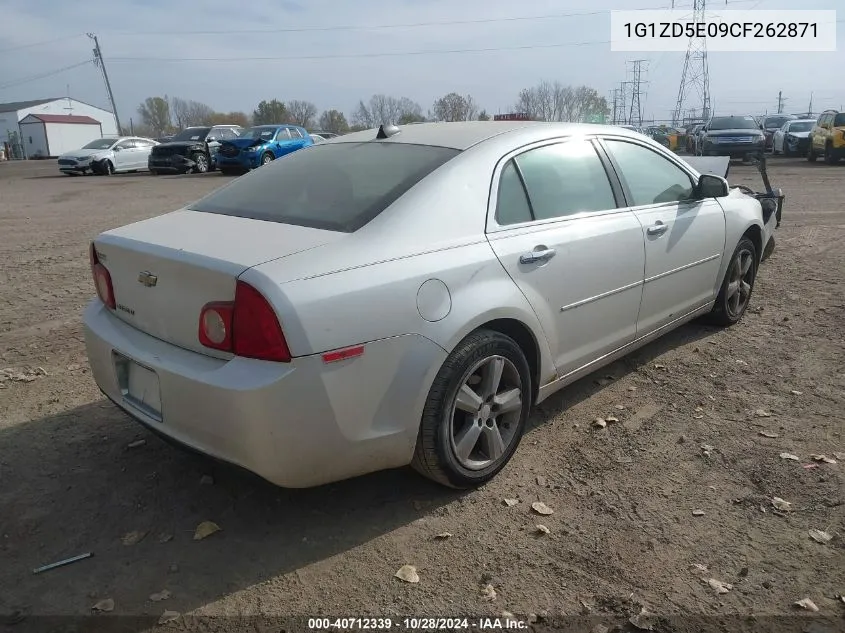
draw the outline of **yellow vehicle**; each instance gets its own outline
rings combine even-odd
[[[827,164],[835,164],[841,158],[845,158],[845,112],[839,112],[835,110],[827,110],[820,115],[810,134],[807,160],[814,163],[820,155]]]

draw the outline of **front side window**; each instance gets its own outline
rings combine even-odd
[[[845,113],[839,113],[834,116],[833,125],[835,127],[845,126]]]
[[[622,141],[606,140],[606,145],[621,171],[620,178],[626,183],[632,197],[631,206],[639,206],[684,201],[691,198],[694,186],[691,177],[683,170],[667,158],[652,150],[636,144]]]
[[[585,140],[574,140],[542,147],[525,152],[514,159],[522,175],[535,220],[551,219],[584,212],[609,210],[617,207],[611,186],[603,165],[592,143]]]

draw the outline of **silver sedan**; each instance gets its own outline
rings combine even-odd
[[[527,122],[466,122],[384,127],[332,139],[256,170],[180,210],[100,234],[91,245],[92,274],[98,295],[83,314],[91,373],[106,396],[149,429],[196,450],[244,467],[283,487],[307,487],[407,464],[448,487],[473,487],[492,479],[516,453],[531,407],[568,384],[694,318],[704,316],[725,327],[740,321],[749,304],[758,267],[771,235],[758,202],[717,175],[701,174],[650,138],[618,127]]]

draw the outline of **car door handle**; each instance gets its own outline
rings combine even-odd
[[[545,261],[554,256],[556,250],[549,248],[542,248],[542,249],[529,252],[521,255],[519,259],[520,263],[525,264],[535,263],[541,261]]]
[[[658,220],[655,224],[647,229],[647,235],[661,235],[667,231],[669,227],[661,221]]]

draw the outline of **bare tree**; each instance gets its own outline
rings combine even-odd
[[[574,87],[561,85],[558,81],[553,83],[545,81],[533,87],[524,89],[519,93],[515,109],[520,112],[524,112],[534,119],[548,121],[563,121],[582,122],[594,115],[606,115],[609,110],[605,98],[599,96],[596,90],[587,86]]]
[[[178,97],[171,97],[169,100],[170,111],[172,122],[177,128],[182,129],[187,126],[187,120],[189,108],[189,101]]]
[[[375,127],[384,124],[404,124],[424,120],[421,106],[412,100],[406,97],[399,98],[391,97],[382,94],[372,95],[368,102],[360,101],[358,106],[352,114],[352,121],[356,126],[360,126],[364,129]]]
[[[434,102],[432,110],[435,118],[442,121],[465,121],[474,120],[478,114],[478,108],[474,100],[471,95],[464,96],[453,92],[439,98]]]
[[[210,125],[214,112],[213,108],[203,103],[195,101],[188,101],[185,116],[185,126]]]
[[[246,113],[234,111],[228,113],[216,112],[211,116],[208,124],[211,125],[225,124],[234,125],[238,125],[242,127],[248,127],[250,124],[248,115]]]
[[[317,106],[308,101],[298,100],[293,100],[287,103],[287,109],[290,118],[290,122],[305,128],[309,128],[313,126],[314,120],[318,111]]]
[[[139,105],[138,110],[144,124],[157,136],[162,136],[171,124],[170,110],[166,95],[165,97],[147,97],[143,103]]]
[[[478,115],[477,120],[482,121],[487,121],[491,120],[491,116],[488,114],[486,110],[482,110]]]
[[[336,134],[346,134],[349,130],[349,125],[345,116],[343,113],[335,109],[331,109],[323,112],[319,119],[319,128],[324,131],[328,132],[332,132]]]

